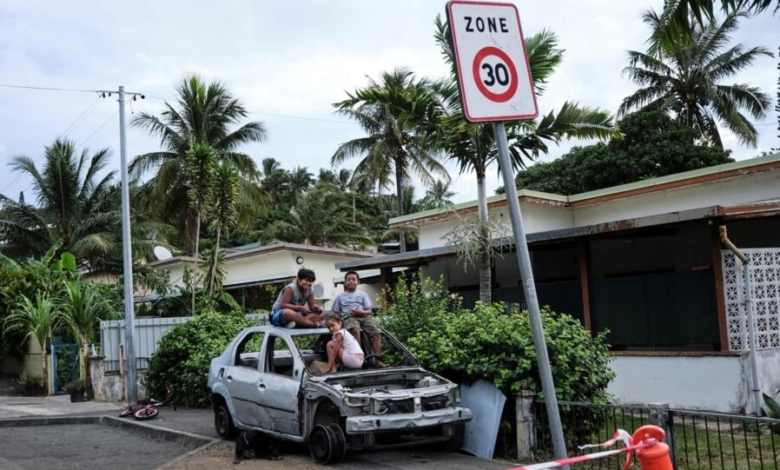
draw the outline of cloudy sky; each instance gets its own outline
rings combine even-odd
[[[361,136],[360,128],[334,114],[332,104],[380,73],[402,65],[422,76],[441,77],[447,72],[432,36],[435,16],[444,13],[445,2],[429,0],[351,0],[266,2],[245,0],[222,2],[186,0],[113,0],[109,2],[21,0],[1,0],[0,5],[0,84],[91,90],[124,88],[146,94],[147,99],[128,106],[128,120],[139,110],[158,112],[164,99],[173,98],[173,85],[192,71],[223,82],[244,101],[253,119],[265,123],[270,140],[244,149],[258,162],[272,156],[288,169],[305,164],[315,175],[320,167],[328,167],[331,156],[340,143]],[[626,64],[626,49],[642,49],[649,32],[639,19],[642,10],[662,5],[662,0],[549,0],[517,2],[526,36],[547,28],[558,34],[565,59],[538,105],[543,114],[570,100],[615,112],[622,98],[635,89],[620,72]],[[118,106],[114,98],[98,99],[94,93],[29,90],[0,86],[0,193],[16,198],[30,183],[7,169],[6,163],[15,155],[25,154],[41,161],[43,147],[62,134],[93,150],[106,147],[113,149],[114,170],[119,168]],[[743,22],[737,41],[778,51],[780,18],[767,13]],[[757,126],[761,133],[759,149],[743,148],[728,134],[725,141],[736,159],[746,159],[780,145],[774,112]],[[777,89],[777,59],[765,58],[735,80],[759,85],[774,97]],[[158,149],[158,143],[132,127],[128,132],[129,157]],[[455,202],[476,198],[474,175],[466,174],[454,179]],[[578,142],[566,142],[545,158],[556,158]],[[489,177],[489,193],[500,183],[495,173]]]

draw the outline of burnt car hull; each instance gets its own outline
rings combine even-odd
[[[433,441],[453,440],[464,423],[472,418],[471,410],[461,406],[458,385],[419,366],[413,355],[397,340],[383,331],[383,342],[389,350],[386,357],[392,357],[391,367],[380,369],[342,370],[336,373],[315,374],[312,364],[323,360],[321,339],[327,340],[328,330],[299,330],[262,326],[245,329],[237,336],[220,356],[212,360],[208,382],[217,419],[215,424],[221,437],[228,437],[227,430],[259,430],[285,440],[309,444],[313,456],[319,463],[332,463],[340,459],[344,449],[358,449],[391,445],[418,445]]]

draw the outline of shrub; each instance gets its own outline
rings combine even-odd
[[[461,298],[454,294],[449,294],[443,287],[443,279],[435,280],[426,277],[421,280],[416,274],[409,277],[402,273],[399,277],[396,285],[385,292],[388,299],[388,313],[380,317],[381,325],[393,334],[401,343],[406,343],[408,339],[421,332],[442,330],[447,317],[444,315],[450,312],[457,312],[461,310]]]
[[[423,366],[458,383],[469,384],[481,379],[491,382],[508,397],[507,406],[514,407],[513,397],[522,389],[532,390],[539,399],[543,399],[541,381],[528,313],[515,310],[507,314],[506,305],[498,301],[488,306],[477,302],[472,310],[462,308],[458,299],[441,288],[441,283],[423,280],[423,290],[415,281],[408,285],[401,284],[391,296],[390,316],[384,321],[384,326],[401,339],[418,358]],[[605,332],[593,336],[573,317],[543,308],[541,314],[557,398],[561,400],[597,403],[608,402],[607,386],[615,374],[609,367],[610,356]],[[561,414],[569,442],[583,442],[598,424],[598,416],[569,415]],[[541,426],[540,445],[545,440],[546,426]],[[543,416],[540,423],[546,422]]]
[[[20,388],[20,392],[22,396],[46,396],[46,391],[45,382],[43,376],[39,375],[30,375],[25,372],[23,372],[18,380]]]
[[[170,385],[173,389],[177,402],[183,406],[198,407],[207,407],[210,403],[210,396],[207,386],[207,377],[211,360],[223,352],[228,343],[243,329],[254,323],[243,315],[212,313],[199,315],[188,322],[178,325],[165,334],[150,361],[149,368],[142,381],[147,388],[147,395],[162,398],[165,394],[165,386]]]

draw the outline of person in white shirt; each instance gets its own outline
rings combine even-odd
[[[326,320],[326,325],[328,329],[332,334],[332,340],[327,343],[328,367],[328,373],[338,372],[335,363],[337,357],[341,358],[342,363],[346,367],[354,369],[358,369],[362,368],[364,358],[364,354],[360,346],[351,334],[346,334],[344,328],[344,322],[339,316],[333,315]]]

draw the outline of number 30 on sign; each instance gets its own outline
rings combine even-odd
[[[463,108],[466,119],[472,122],[482,122],[532,119],[539,115],[518,12],[514,4],[453,0],[447,3],[448,20],[451,29],[456,59]]]

